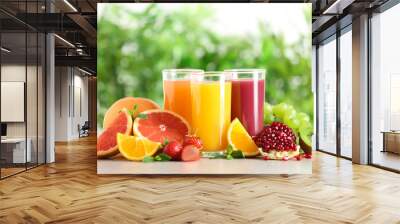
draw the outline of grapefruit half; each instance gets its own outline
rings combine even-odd
[[[138,114],[144,111],[154,109],[158,109],[160,108],[158,104],[153,101],[149,99],[137,97],[124,97],[114,102],[104,115],[103,126],[104,129],[108,128],[120,111],[124,108],[126,108],[130,110],[133,110],[134,106],[137,105],[137,108],[135,114],[133,114],[134,118]]]
[[[182,143],[185,135],[188,135],[190,132],[190,127],[188,123],[184,118],[177,114],[173,112],[165,110],[150,110],[140,113],[134,122],[133,127],[134,135],[136,136],[143,137],[155,142],[164,143],[166,139],[168,142],[175,141]]]
[[[130,135],[132,132],[132,126],[133,122],[127,108],[123,108],[117,115],[113,121],[109,125],[100,135],[97,140],[97,158],[107,158],[118,154],[117,134],[120,133],[127,135]]]

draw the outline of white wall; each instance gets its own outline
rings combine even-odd
[[[44,162],[45,141],[44,136],[45,132],[44,127],[45,123],[43,109],[44,111],[44,94],[45,90],[43,88],[44,84],[43,79],[44,75],[40,66],[38,67],[29,65],[27,66],[19,64],[3,64],[1,67],[1,81],[8,82],[24,82],[26,85],[26,109],[24,105],[21,112],[26,113],[27,118],[26,121],[18,122],[5,122],[7,125],[7,137],[12,138],[25,138],[25,134],[29,141],[32,158],[31,162],[36,162],[36,158],[38,158],[40,163]],[[3,107],[1,109],[3,112],[12,109]],[[2,97],[8,97],[3,95]]]
[[[83,125],[88,119],[88,78],[81,72],[78,69],[70,67],[56,67],[56,76],[55,107],[55,123],[56,127],[55,138],[56,141],[67,141],[76,139],[79,137],[78,128],[78,124]]]

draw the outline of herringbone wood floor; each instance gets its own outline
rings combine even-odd
[[[400,175],[367,166],[352,165],[349,161],[318,153],[314,156],[313,175],[271,176],[134,176],[96,176],[95,138],[91,137],[80,141],[57,145],[57,163],[40,167],[7,179],[0,181],[0,223],[173,223],[374,223],[400,223]]]

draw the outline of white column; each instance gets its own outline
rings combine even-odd
[[[353,18],[352,31],[352,71],[353,75],[352,86],[352,93],[353,97],[352,102],[352,159],[354,163],[363,164],[368,164],[368,38],[368,15],[362,15],[354,19]]]
[[[47,34],[46,39],[47,50],[46,55],[47,64],[46,71],[47,76],[46,77],[47,92],[46,93],[47,96],[46,119],[47,124],[46,128],[47,132],[46,141],[47,145],[46,152],[46,163],[51,163],[55,161],[55,147],[54,143],[55,129],[55,69],[54,71],[55,65],[55,57],[54,50],[55,46],[54,39],[54,34]]]

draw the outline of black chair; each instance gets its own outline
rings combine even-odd
[[[85,122],[82,126],[78,125],[79,137],[79,138],[84,137],[90,136],[89,135],[90,124],[89,121],[85,121]]]

